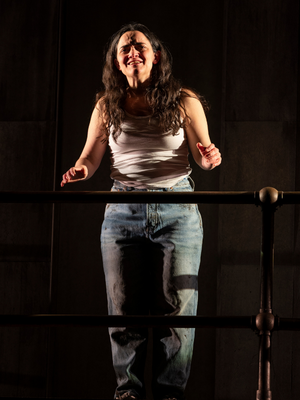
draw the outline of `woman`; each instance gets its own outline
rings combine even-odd
[[[221,163],[220,151],[210,141],[204,110],[206,105],[202,98],[192,91],[181,86],[171,73],[171,56],[156,36],[141,24],[129,24],[120,29],[112,38],[107,49],[103,72],[104,94],[99,97],[91,117],[86,144],[76,164],[63,175],[61,185],[90,178],[99,166],[108,144],[112,155],[111,177],[114,181],[112,191],[193,191],[188,178],[191,172],[188,160],[188,146],[198,166],[209,171]],[[203,236],[201,218],[197,206],[188,204],[107,204],[101,235],[101,245],[107,292],[109,314],[120,315],[146,315],[150,313],[158,315],[195,315],[197,307],[197,280]],[[194,337],[194,328],[153,329],[153,380],[152,389],[155,400],[170,399],[182,399],[190,371]],[[110,328],[113,362],[118,384],[115,393],[115,399],[140,399],[145,397],[144,381],[143,377],[147,343],[147,329]]]

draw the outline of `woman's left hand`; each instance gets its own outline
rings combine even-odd
[[[221,154],[218,148],[217,149],[213,143],[211,143],[208,147],[204,147],[199,141],[196,145],[202,158],[201,167],[206,170],[210,170],[214,168],[215,167],[220,165],[222,161]]]

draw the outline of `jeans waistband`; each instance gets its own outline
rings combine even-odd
[[[174,189],[175,188],[179,189],[180,186],[190,185],[193,191],[196,185],[190,176],[187,176],[171,187],[161,187],[141,188],[137,188],[133,186],[127,186],[121,182],[116,180],[114,180],[113,187],[117,189],[121,189],[125,191],[169,191]]]

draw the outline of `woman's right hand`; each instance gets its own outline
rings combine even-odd
[[[61,186],[62,187],[67,183],[77,182],[86,178],[88,174],[88,169],[85,165],[81,165],[79,166],[70,168],[62,177]]]

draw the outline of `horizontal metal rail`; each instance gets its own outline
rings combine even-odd
[[[278,317],[278,328],[276,329],[284,330],[299,331],[300,329],[300,318],[282,318]]]
[[[300,204],[300,192],[298,191],[293,191],[285,192],[281,191],[283,192],[278,192],[278,205],[291,204]]]
[[[134,316],[96,315],[66,314],[37,314],[33,315],[0,315],[0,327],[40,326],[51,327],[120,327],[128,326],[133,327],[166,327],[189,328],[193,327],[198,328],[225,328],[248,329],[257,330],[257,316],[253,315],[249,316],[217,316],[213,317],[207,316],[155,316],[151,315],[147,316],[139,315]],[[275,316],[274,330],[300,330],[300,318],[282,318]]]
[[[150,202],[155,203],[197,203],[230,204],[255,204],[259,205],[259,192],[194,192],[178,192],[134,191],[122,192],[100,191],[53,191],[43,192],[0,192],[0,203],[137,203],[135,202],[144,203]]]
[[[202,328],[246,328],[255,329],[255,322],[256,316],[244,316],[228,317],[224,316],[216,317],[194,316],[155,316],[151,315],[147,316],[140,315],[136,316],[123,316],[87,315],[65,314],[39,314],[37,315],[0,315],[0,326],[59,326],[104,327],[122,327],[126,326],[135,327],[182,327],[187,328],[191,327]]]
[[[265,188],[260,191],[206,191],[184,192],[177,192],[137,191],[120,192],[102,191],[53,191],[31,192],[0,192],[0,203],[136,203],[134,202],[145,203],[149,202],[156,203],[182,203],[217,204],[248,204],[261,205],[268,199],[262,198]],[[276,193],[276,200],[271,203],[280,206],[284,204],[300,204],[300,192],[278,192],[274,189]]]

